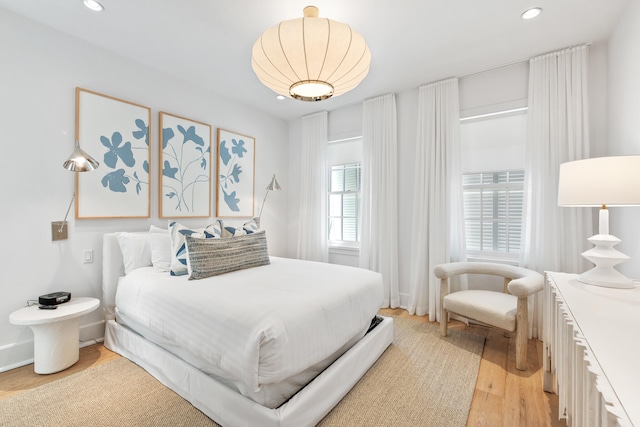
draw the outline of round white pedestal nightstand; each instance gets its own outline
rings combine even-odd
[[[31,327],[34,335],[34,371],[39,374],[49,374],[61,371],[73,365],[79,358],[79,321],[81,316],[95,310],[101,304],[97,298],[80,297],[72,298],[69,302],[58,305],[54,310],[39,309],[37,305],[23,308],[12,313],[9,318],[10,322],[15,325],[22,325]]]

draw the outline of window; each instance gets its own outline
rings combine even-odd
[[[522,225],[524,170],[480,173],[469,173],[463,175],[464,204],[467,251],[469,255],[480,255],[492,257],[500,257],[515,258],[519,255]]]
[[[462,178],[463,184],[467,253],[469,260],[505,262],[517,264],[522,249],[521,238],[523,212],[525,152],[527,129],[527,117],[525,108],[514,108],[513,102],[508,104],[503,111],[500,105],[491,106],[490,114],[468,117],[461,121],[460,131],[460,139],[462,151]],[[519,100],[518,105],[523,106]]]
[[[355,163],[351,164],[330,166],[329,175],[328,210],[328,236],[330,243],[339,245],[350,246],[357,246],[360,240],[361,222],[361,163]]]

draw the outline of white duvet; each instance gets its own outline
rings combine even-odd
[[[240,392],[266,406],[276,407],[296,391],[291,390],[277,397],[259,398],[267,385],[289,381],[309,368],[328,359],[334,359],[362,336],[384,300],[381,274],[366,270],[329,264],[271,257],[271,264],[199,280],[188,280],[186,275],[176,277],[149,267],[135,270],[120,279],[116,296],[117,313],[153,339],[176,349],[209,373],[223,378]]]

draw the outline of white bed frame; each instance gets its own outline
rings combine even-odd
[[[125,275],[121,251],[114,233],[104,234],[103,249],[103,302],[106,318],[105,346],[138,364],[162,383],[177,393],[216,422],[225,427],[259,426],[264,427],[293,427],[314,426],[326,416],[378,359],[393,340],[393,319],[384,317],[381,323],[283,405],[275,409],[265,407],[223,385],[211,377],[169,352],[115,321],[115,295],[119,277]]]

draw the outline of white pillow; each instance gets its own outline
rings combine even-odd
[[[148,235],[143,233],[136,233],[120,232],[115,234],[123,255],[123,261],[125,270],[125,274],[129,274],[133,270],[143,267],[152,266],[151,253]]]
[[[164,229],[151,225],[149,231],[149,239],[152,265],[156,268],[162,271],[170,271],[171,265],[171,242],[168,228]]]
[[[188,235],[201,238],[219,238],[222,236],[221,221],[217,220],[204,228],[194,229],[189,228],[179,223],[170,220],[168,228],[171,242],[171,257],[170,274],[175,276],[188,274],[188,258],[184,236]]]

